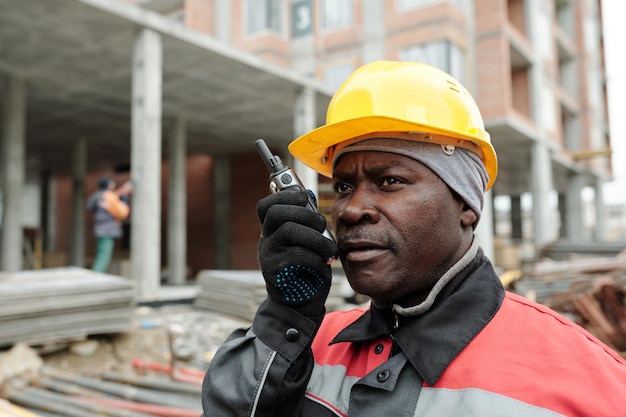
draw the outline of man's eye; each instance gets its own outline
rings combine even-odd
[[[384,186],[389,186],[394,185],[403,184],[404,182],[398,178],[393,177],[389,177],[382,180],[381,185]]]
[[[351,186],[345,183],[338,183],[333,186],[335,193],[343,193],[350,192],[352,188]]]

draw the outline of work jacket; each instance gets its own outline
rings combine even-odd
[[[215,354],[203,385],[203,405],[205,417],[232,416],[314,417],[335,416],[407,416],[450,417],[467,416],[538,417],[551,416],[626,417],[626,361],[582,328],[547,308],[505,291],[488,260],[479,250],[478,256],[444,287],[429,310],[416,317],[398,317],[388,309],[367,308],[328,313],[318,329],[316,322],[270,300],[266,300],[258,311],[251,328],[235,331]]]

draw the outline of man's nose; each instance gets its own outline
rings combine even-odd
[[[379,217],[379,213],[376,207],[373,196],[368,190],[357,187],[355,190],[345,201],[338,212],[337,221],[346,224],[357,224],[367,222],[376,223]]]

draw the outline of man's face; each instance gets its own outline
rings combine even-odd
[[[416,304],[424,299],[434,284],[465,252],[471,243],[472,230],[471,225],[476,218],[474,213],[448,187],[437,175],[424,165],[411,158],[392,153],[369,151],[350,152],[340,157],[333,172],[333,185],[336,196],[332,209],[332,218],[338,240],[340,257],[349,282],[356,291],[382,303],[394,302],[407,306]]]

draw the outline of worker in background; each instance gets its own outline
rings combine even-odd
[[[128,202],[128,198],[132,190],[132,186],[130,182],[125,183],[117,189],[115,181],[109,177],[104,177],[99,180],[99,189],[89,197],[86,206],[89,211],[93,212],[94,216],[94,235],[96,239],[96,250],[92,270],[100,272],[107,272],[112,258],[116,239],[123,236],[122,221],[128,218],[130,211]]]
[[[626,363],[623,358],[579,326],[551,310],[505,290],[473,233],[483,210],[484,193],[492,187],[498,171],[497,158],[474,100],[458,81],[438,69],[423,64],[382,61],[362,66],[340,87],[329,105],[326,125],[305,134],[289,145],[292,155],[319,173],[332,178],[335,195],[331,216],[338,244],[321,235],[326,226],[323,216],[306,208],[307,193],[289,189],[262,199],[257,206],[262,232],[258,247],[258,258],[269,296],[258,309],[251,327],[234,332],[218,350],[205,377],[202,396],[205,416],[316,416],[446,416],[553,416],[626,417]],[[352,288],[371,299],[370,306],[325,314],[325,301],[331,285],[331,268],[327,261],[337,253]]]

